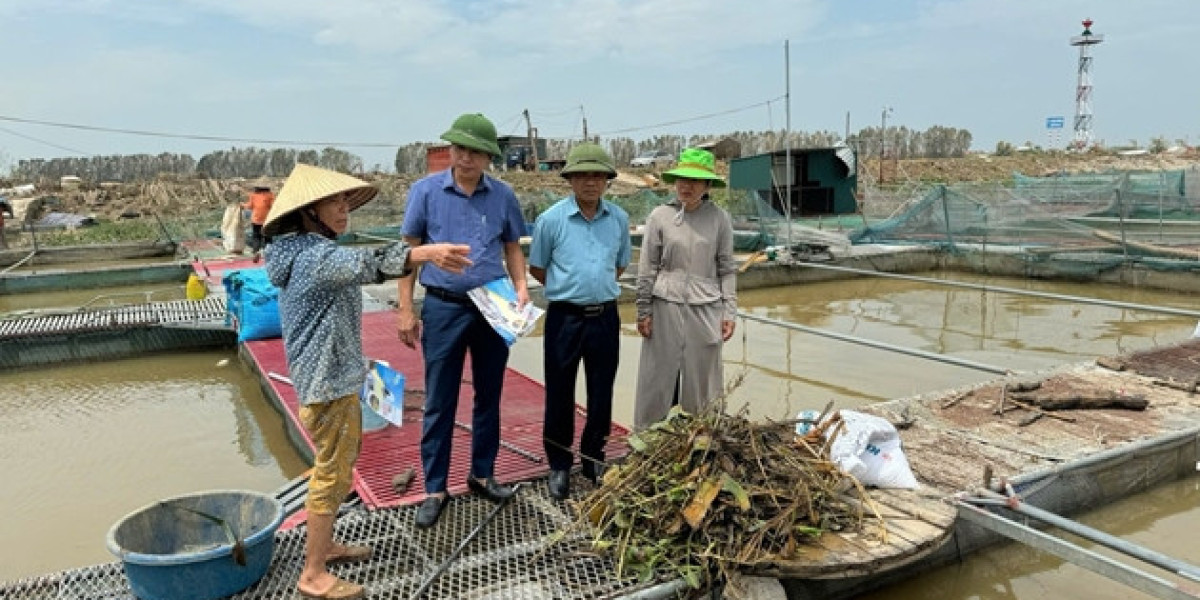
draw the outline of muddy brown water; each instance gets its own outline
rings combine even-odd
[[[148,301],[185,300],[185,285],[164,283],[152,286],[138,285],[122,286],[94,289],[75,289],[29,294],[16,294],[0,295],[0,314],[75,308],[87,305],[93,308],[100,308],[138,303]]]
[[[0,438],[0,469],[8,483],[0,488],[0,508],[13,517],[0,528],[0,548],[8,549],[0,563],[0,581],[113,560],[104,547],[104,533],[123,515],[150,502],[181,493],[228,487],[272,491],[307,467],[287,439],[282,418],[265,402],[256,382],[230,349],[0,374],[0,404],[10,431]],[[741,309],[759,315],[1017,370],[1035,370],[1178,342],[1191,336],[1195,319],[884,279],[859,279],[742,292]],[[822,408],[829,400],[844,408],[991,379],[991,374],[742,320],[724,352],[726,379],[745,375],[729,397],[731,407],[747,407],[753,417],[786,418],[805,408]],[[969,556],[962,562],[873,594],[869,598],[1137,598],[1139,593],[1021,546],[1008,545]],[[1185,560],[1200,562],[1199,550],[1167,533],[1200,528],[1198,482],[1186,479],[1080,517],[1086,523]],[[953,280],[1188,309],[1194,300],[1187,295],[1098,285],[952,275]],[[614,419],[630,422],[640,343],[633,325],[633,306],[624,306],[621,363],[614,402]],[[514,346],[509,365],[536,379],[543,380],[541,329]]]
[[[115,560],[104,545],[108,529],[126,514],[160,499],[210,489],[248,489],[270,492],[308,468],[288,439],[282,417],[264,400],[257,381],[239,362],[233,350],[179,353],[162,356],[0,373],[0,413],[4,414],[5,433],[0,438],[0,469],[5,482],[0,488],[0,510],[6,515],[0,528],[0,581]]]

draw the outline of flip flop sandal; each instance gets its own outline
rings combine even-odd
[[[360,545],[347,545],[342,552],[334,556],[329,556],[326,561],[326,565],[333,565],[360,562],[370,559],[373,554],[373,550],[370,546]]]
[[[339,578],[329,590],[320,594],[313,594],[302,591],[297,588],[300,598],[304,600],[358,600],[365,597],[365,591],[363,586],[346,581]]]

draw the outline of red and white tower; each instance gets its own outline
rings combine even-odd
[[[1103,36],[1093,34],[1091,28],[1093,21],[1086,18],[1082,23],[1084,27],[1082,34],[1071,38],[1070,45],[1079,47],[1079,53],[1076,98],[1076,111],[1074,119],[1074,137],[1070,147],[1077,150],[1086,150],[1093,143],[1092,132],[1093,115],[1091,103],[1092,86],[1091,75],[1091,68],[1093,59],[1091,55],[1091,47],[1103,42]]]

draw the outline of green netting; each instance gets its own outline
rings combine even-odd
[[[1044,178],[1017,177],[1014,185],[987,183],[938,185],[909,203],[890,218],[850,233],[852,243],[916,244],[942,247],[961,255],[963,261],[983,261],[988,254],[1008,253],[1025,261],[1040,274],[1047,276],[1094,275],[1135,260],[1154,270],[1195,270],[1200,252],[1200,218],[1190,215],[1200,215],[1200,198],[1184,196],[1183,171],[1157,173],[1116,173]]]
[[[1094,209],[1085,216],[1122,216],[1128,218],[1199,218],[1192,206],[1186,202],[1183,170],[1164,170],[1160,171],[1115,171],[1043,177],[1029,177],[1018,173],[1014,175],[1014,194],[1025,197],[1033,197],[1047,203],[1065,202],[1073,205],[1090,206]]]

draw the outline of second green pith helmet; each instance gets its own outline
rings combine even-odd
[[[501,154],[498,144],[496,129],[492,122],[479,113],[468,113],[460,116],[456,119],[449,130],[441,135],[441,139],[456,145],[487,153],[494,157]]]
[[[617,173],[608,154],[601,146],[591,143],[581,143],[574,146],[568,154],[566,164],[560,172],[561,176],[569,178],[570,174],[591,172],[604,173],[610,179],[615,178]]]

